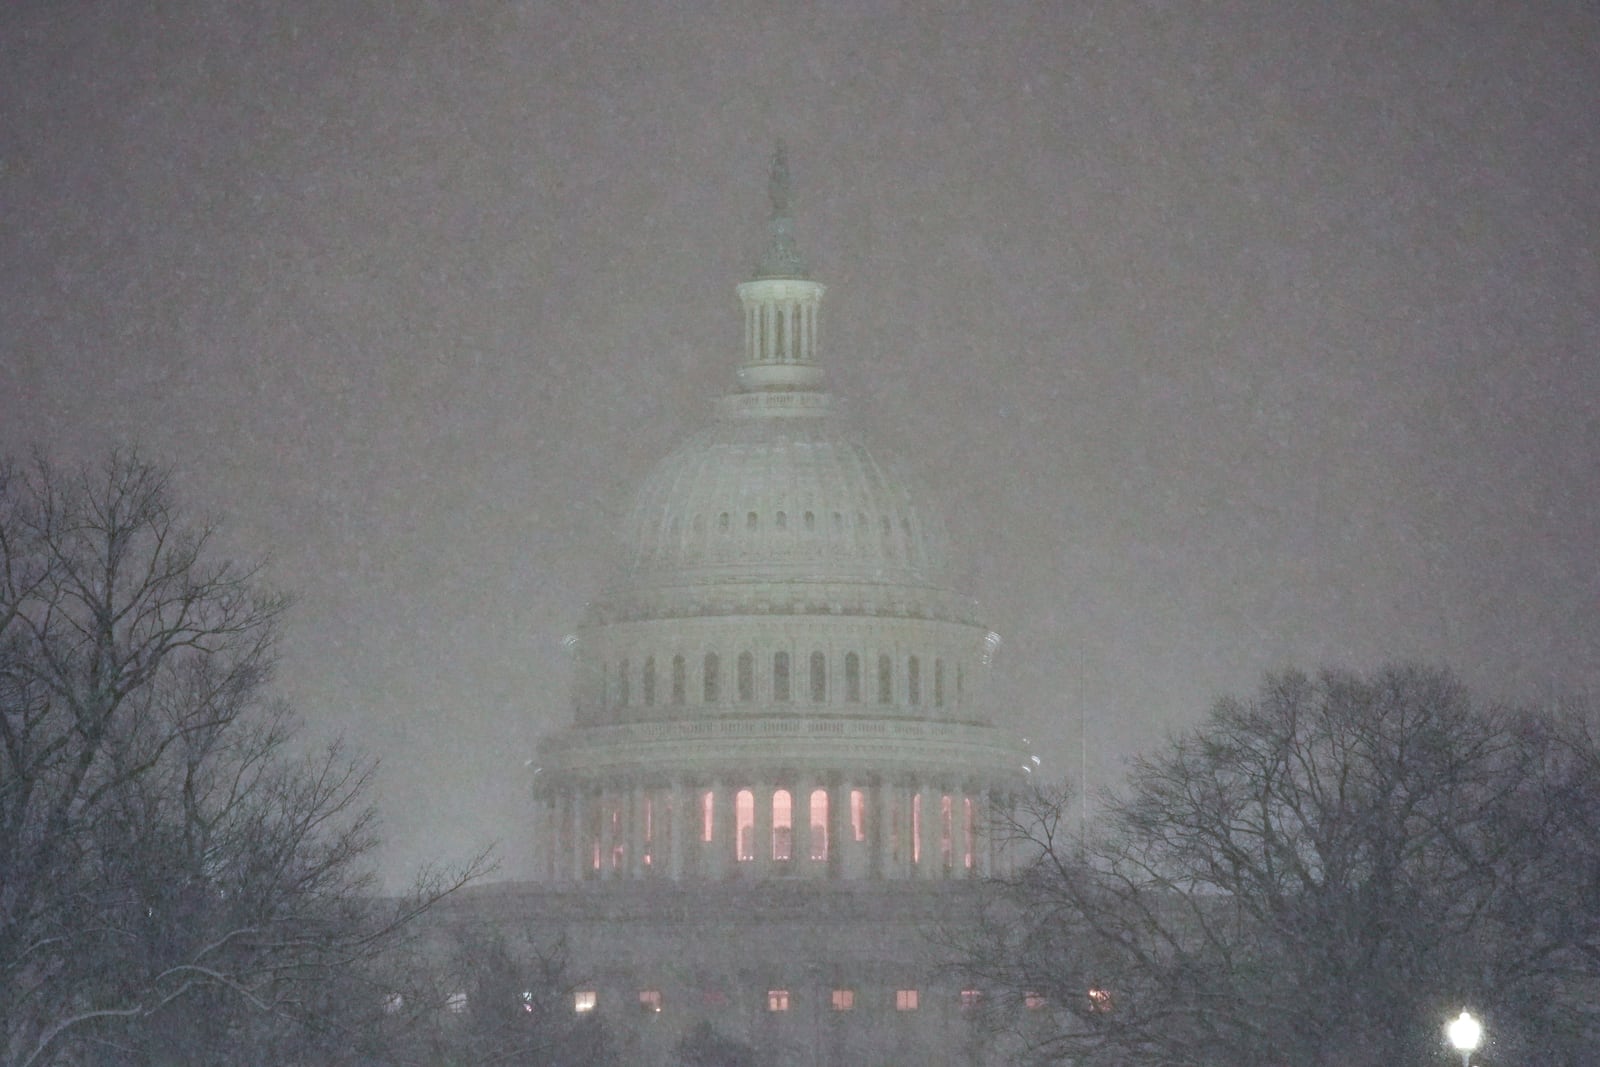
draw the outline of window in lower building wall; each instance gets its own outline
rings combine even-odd
[[[854,1007],[854,991],[850,989],[833,989],[831,996],[831,1006],[833,1011],[851,1011]]]
[[[1046,999],[1043,994],[1031,991],[1024,993],[1023,1000],[1024,1007],[1029,1010],[1039,1010],[1044,1008],[1046,1004]]]
[[[896,991],[895,998],[895,1006],[897,1011],[916,1011],[919,1006],[919,991],[915,989],[901,989]]]
[[[701,795],[701,841],[708,843],[714,840],[714,792],[705,790]]]
[[[767,997],[767,1011],[772,1012],[788,1012],[790,1004],[790,995],[788,990],[784,989],[768,990]]]
[[[978,1008],[982,1002],[982,994],[980,990],[974,989],[965,989],[960,992],[960,1005],[965,1010],[970,1010]]]
[[[727,993],[719,989],[709,989],[702,992],[702,1003],[704,1007],[718,1009],[726,1007],[728,1003]]]
[[[1113,1010],[1113,1003],[1111,993],[1103,988],[1090,988],[1088,992],[1090,1011],[1096,1013],[1107,1013]]]
[[[453,1014],[461,1014],[466,1011],[468,1004],[467,994],[463,991],[458,991],[450,994],[446,1003],[447,1010]]]
[[[648,1013],[658,1013],[662,1011],[662,995],[659,990],[648,989],[640,990],[638,996],[640,1009]]]
[[[597,1004],[597,991],[591,990],[576,990],[573,995],[574,1001],[574,1011],[580,1013],[594,1012]]]

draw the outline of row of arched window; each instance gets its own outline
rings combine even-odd
[[[900,660],[886,653],[878,654],[873,674],[863,673],[863,657],[855,651],[846,653],[832,675],[826,653],[816,649],[801,664],[792,663],[789,651],[776,651],[759,665],[765,669],[758,678],[758,660],[752,651],[739,652],[726,679],[721,655],[708,651],[701,659],[694,690],[691,694],[690,663],[681,653],[660,664],[654,655],[646,656],[635,675],[635,663],[626,657],[605,671],[600,698],[601,705],[625,707],[688,704],[692,696],[702,703],[752,703],[769,698],[774,703],[807,702],[820,705],[833,699],[852,704],[873,702],[886,706],[900,701],[910,706],[960,704],[964,693],[964,670],[958,663],[951,672],[942,657],[934,657],[928,670],[921,655],[911,654]]]

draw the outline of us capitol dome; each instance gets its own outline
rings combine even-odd
[[[980,991],[957,988],[930,946],[929,931],[971,901],[984,876],[1007,869],[1007,845],[989,832],[991,812],[1018,792],[1027,758],[1018,739],[995,721],[988,678],[996,639],[953,581],[946,530],[924,496],[864,446],[828,396],[821,357],[823,286],[812,279],[793,239],[787,167],[780,149],[773,162],[769,245],[753,278],[738,286],[744,351],[708,425],[655,465],[621,525],[613,566],[588,607],[573,643],[576,671],[570,723],[539,741],[527,829],[534,842],[536,880],[467,891],[445,913],[564,948],[574,1012],[592,1012],[624,1046],[626,1063],[676,1064],[675,1042],[701,1024],[753,1047],[768,1067],[990,1062],[990,1042],[969,1022]]]
[[[622,531],[618,562],[579,629],[573,725],[541,742],[536,779],[541,877],[547,881],[943,880],[982,876],[995,860],[983,830],[992,796],[1015,788],[1021,758],[1015,739],[991,725],[987,679],[996,637],[979,621],[973,600],[953,589],[945,526],[895,469],[878,461],[834,409],[820,358],[822,285],[811,279],[793,238],[787,169],[780,149],[772,166],[770,244],[753,279],[737,286],[743,313],[743,358],[709,425],[660,461],[639,490]]]

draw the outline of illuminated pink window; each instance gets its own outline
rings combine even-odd
[[[828,792],[823,789],[816,789],[810,795],[810,838],[809,849],[810,859],[814,861],[826,861],[828,857]]]
[[[964,811],[964,866],[970,870],[975,867],[976,818],[974,800],[969,796],[963,799]]]
[[[901,989],[896,991],[895,1000],[896,1011],[914,1011],[919,1009],[919,991],[915,989]]]
[[[953,803],[951,795],[942,795],[940,805],[940,815],[941,865],[947,869],[953,866],[954,858],[954,842]]]
[[[654,824],[654,807],[652,798],[645,797],[639,814],[642,821],[642,849],[640,861],[645,867],[649,867],[653,864]]]
[[[1046,999],[1042,994],[1030,991],[1025,993],[1023,997],[1023,1003],[1025,1008],[1032,1011],[1042,1010],[1046,1004]]]
[[[788,1012],[790,1004],[790,998],[789,991],[785,989],[769,990],[767,996],[767,1011],[772,1012]]]
[[[745,789],[737,792],[735,808],[737,856],[739,862],[749,862],[755,859],[754,822],[754,796],[751,790]]]
[[[774,861],[786,861],[792,858],[792,798],[788,790],[780,790],[774,792],[772,802],[772,825],[771,856]]]
[[[974,989],[965,989],[960,992],[960,1004],[963,1010],[972,1010],[981,1006],[982,1000],[982,994],[980,990]]]
[[[708,843],[712,842],[714,838],[714,793],[710,791],[704,791],[701,796],[701,841]]]
[[[864,792],[860,790],[852,790],[850,796],[852,834],[855,841],[862,842],[866,840],[866,801]]]

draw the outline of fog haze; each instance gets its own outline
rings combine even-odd
[[[1546,700],[1600,689],[1600,182],[1600,10],[1592,4],[693,4],[11,4],[0,15],[0,450],[83,458],[121,440],[175,466],[191,507],[224,516],[229,550],[270,557],[270,581],[297,594],[280,683],[315,731],[341,731],[382,760],[389,876],[499,838],[507,876],[524,871],[525,759],[570,710],[563,644],[612,554],[607,538],[654,460],[702,422],[740,357],[736,284],[751,275],[764,240],[767,158],[778,136],[788,143],[798,242],[827,291],[822,344],[833,389],[944,512],[969,590],[1003,639],[995,715],[1034,740],[1050,774],[1077,773],[1079,720],[1087,722],[1090,782],[1108,784],[1127,755],[1273,668],[1414,658],[1451,665],[1486,696]]]

